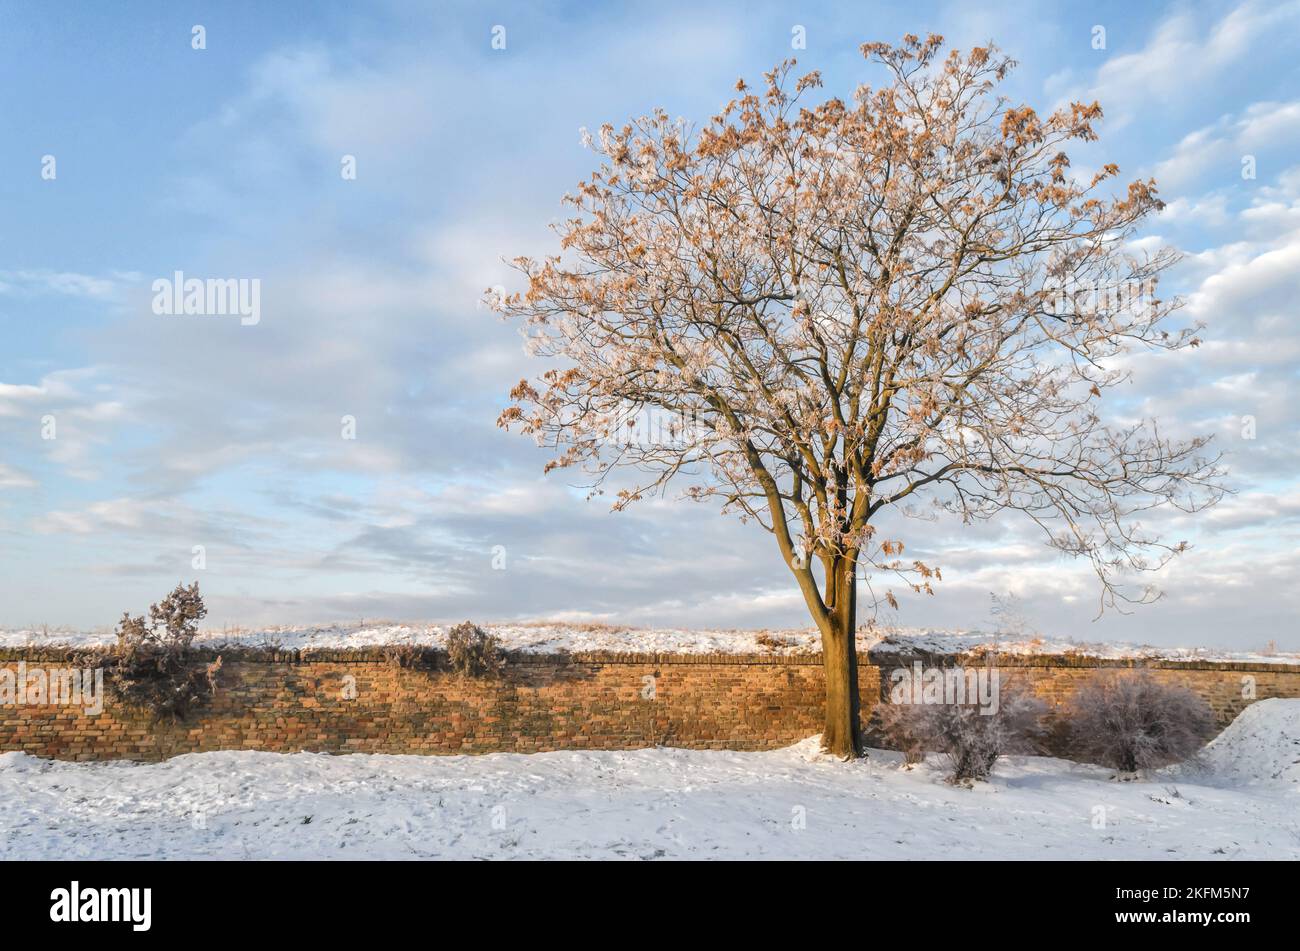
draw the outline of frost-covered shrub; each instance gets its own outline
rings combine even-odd
[[[1077,690],[1069,702],[1069,733],[1072,753],[1079,759],[1107,766],[1128,774],[1173,764],[1193,756],[1214,731],[1214,716],[1207,702],[1188,689],[1160,683],[1145,673],[1099,677]]]
[[[471,622],[467,621],[452,628],[447,634],[447,649],[449,662],[452,669],[463,676],[480,677],[495,677],[501,674],[505,666],[505,658],[501,651],[498,639],[488,634]]]
[[[405,669],[419,669],[431,666],[429,657],[424,647],[413,644],[396,644],[385,646],[382,650],[382,654],[391,666]]]
[[[1031,753],[1040,750],[1046,705],[1031,694],[1003,681],[1000,685],[996,709],[988,710],[975,703],[892,703],[878,708],[877,717],[881,734],[891,746],[902,751],[908,765],[922,761],[927,750],[942,753],[949,767],[949,781],[959,785],[987,779],[999,757],[1006,754]]]
[[[1043,731],[1042,720],[1047,708],[1043,702],[1027,692],[1010,685],[1002,685],[997,712],[986,714],[976,705],[937,705],[932,707],[931,726],[933,741],[941,752],[945,754],[950,766],[950,782],[963,783],[987,779],[997,759],[1002,755],[1038,752]]]
[[[222,658],[210,664],[196,663],[192,655],[192,642],[198,630],[197,624],[207,613],[197,582],[189,586],[179,585],[159,603],[150,606],[148,620],[125,613],[117,628],[117,642],[95,660],[105,666],[106,682],[113,697],[126,705],[149,711],[154,719],[182,719],[193,707],[215,691]]]

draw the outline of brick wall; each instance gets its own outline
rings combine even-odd
[[[316,652],[243,651],[225,656],[220,690],[205,708],[181,724],[151,724],[147,717],[108,703],[101,714],[91,717],[81,707],[48,705],[0,706],[0,751],[18,750],[59,759],[160,759],[181,753],[225,749],[338,752],[435,753],[529,752],[562,749],[627,749],[654,745],[745,750],[776,749],[821,731],[822,675],[818,657],[639,655],[512,656],[505,678],[494,681],[464,679],[446,671],[399,668],[379,650]],[[1257,698],[1300,696],[1300,666],[1196,663],[1147,665],[1157,678],[1186,685],[1209,700],[1223,726],[1245,706],[1241,677],[1255,677]],[[1003,675],[1021,678],[1052,703],[1059,704],[1083,681],[1110,667],[1134,666],[1061,657],[1000,658]],[[884,656],[862,660],[860,675],[865,713],[888,690],[890,669],[915,658]],[[0,668],[67,665],[68,653],[48,649],[0,650]]]

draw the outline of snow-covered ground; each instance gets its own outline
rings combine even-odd
[[[1172,769],[1148,781],[1112,782],[1109,771],[1050,758],[1016,757],[999,763],[992,781],[967,790],[945,784],[939,759],[906,772],[897,754],[873,751],[869,760],[845,764],[818,755],[815,737],[782,751],[759,753],[654,750],[432,757],[224,752],[186,755],[154,765],[52,763],[17,753],[0,754],[0,859],[141,858],[553,858],[652,859],[715,858],[1300,859],[1300,700],[1266,700],[1254,705],[1206,749],[1200,769]]]
[[[535,653],[584,652],[721,654],[807,654],[820,650],[819,637],[813,629],[740,630],[724,629],[638,628],[596,624],[534,622],[482,625],[509,649]],[[1300,653],[1233,651],[1211,648],[1166,648],[1116,643],[1082,643],[1049,637],[996,635],[985,632],[889,627],[860,630],[858,647],[880,651],[952,653],[993,648],[1006,654],[1074,654],[1109,659],[1132,658],[1300,664]],[[435,647],[444,645],[449,624],[362,622],[256,628],[209,629],[200,633],[197,643],[215,648],[272,646],[285,649],[358,648],[410,643]],[[63,629],[0,629],[0,647],[109,644],[115,639],[112,629],[81,630]]]

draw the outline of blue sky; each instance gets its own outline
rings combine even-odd
[[[500,258],[549,251],[560,197],[591,169],[578,130],[662,107],[701,121],[728,99],[733,85],[791,54],[792,28],[804,26],[808,49],[792,52],[841,96],[869,77],[857,50],[861,42],[935,30],[960,47],[994,40],[1020,62],[1005,92],[1044,110],[1071,98],[1099,99],[1106,111],[1101,140],[1076,162],[1118,161],[1127,177],[1154,175],[1169,206],[1148,233],[1188,253],[1174,278],[1208,343],[1189,354],[1135,363],[1135,380],[1119,411],[1154,416],[1179,433],[1213,432],[1228,457],[1233,496],[1198,520],[1156,512],[1162,528],[1196,546],[1161,578],[1162,603],[1094,622],[1097,588],[1085,567],[1055,558],[1015,521],[970,530],[938,523],[911,532],[909,546],[945,569],[937,597],[904,600],[898,623],[953,626],[987,625],[990,591],[1017,593],[1032,627],[1063,636],[1298,648],[1300,323],[1296,319],[1300,246],[1300,4],[997,4],[979,12],[972,3],[335,4],[259,3],[5,4],[0,26],[0,625],[109,625],[124,609],[139,610],[181,578],[201,580],[215,624],[269,624],[356,618],[488,619],[567,617],[633,623],[759,625],[804,624],[804,610],[768,535],[685,502],[657,501],[617,516],[541,470],[542,452],[493,426],[506,392],[530,367],[515,331],[475,305],[482,288],[511,280]],[[228,318],[173,320],[152,313],[150,283],[174,272],[261,280],[262,322],[250,327]],[[340,439],[342,416],[356,418],[356,440]],[[356,180],[339,175],[343,155],[356,156]],[[506,49],[491,49],[493,26],[505,26]],[[206,28],[206,49],[191,48],[193,25]],[[1256,439],[1242,439],[1242,416],[1255,417]],[[41,178],[44,155],[55,156],[56,178]],[[194,545],[205,547],[206,568],[191,567]],[[53,416],[57,438],[42,439],[42,419]],[[506,570],[492,569],[495,546],[505,549]],[[1105,49],[1093,49],[1094,26],[1105,27]],[[1248,154],[1258,174],[1241,177]]]

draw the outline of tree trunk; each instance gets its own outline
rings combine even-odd
[[[822,631],[823,660],[826,698],[826,719],[821,748],[829,754],[848,759],[860,757],[863,750],[860,727],[860,704],[856,649],[856,588],[853,562],[838,558],[830,571],[826,586],[830,597],[827,604],[831,621]]]

